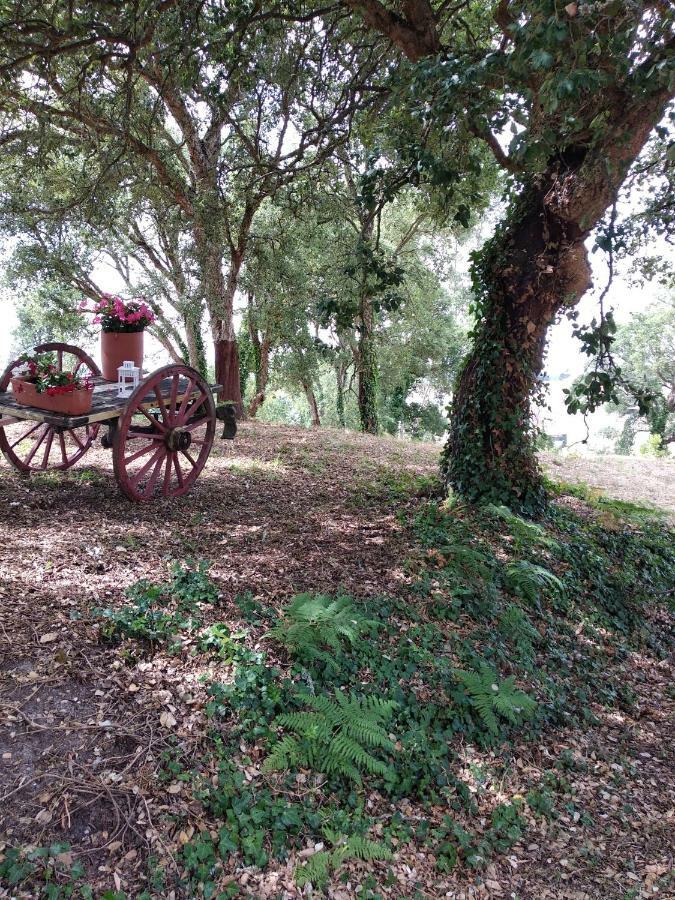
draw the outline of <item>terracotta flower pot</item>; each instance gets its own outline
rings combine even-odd
[[[107,380],[116,382],[118,377],[118,369],[125,361],[132,360],[137,367],[142,371],[143,355],[143,331],[135,332],[123,332],[101,331],[101,349],[102,371],[103,377]]]
[[[83,415],[88,413],[91,409],[93,394],[93,388],[83,388],[67,392],[50,395],[46,392],[38,392],[34,383],[20,376],[12,378],[12,390],[15,398],[20,404],[53,412],[62,413],[68,415]]]

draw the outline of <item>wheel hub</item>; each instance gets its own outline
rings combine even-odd
[[[190,431],[180,428],[174,428],[166,435],[166,445],[169,450],[174,451],[185,451],[191,446],[192,438]]]

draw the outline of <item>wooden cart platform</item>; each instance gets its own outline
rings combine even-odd
[[[36,348],[32,353],[57,352],[59,371],[75,371],[81,374],[84,365],[94,386],[91,411],[84,415],[65,415],[20,404],[8,388],[21,363],[17,361],[9,366],[0,380],[0,448],[11,465],[24,474],[71,468],[91,446],[103,425],[107,426],[100,443],[113,452],[113,469],[121,491],[133,501],[146,501],[161,497],[179,496],[190,490],[206,463],[214,438],[217,414],[213,395],[221,389],[220,385],[207,383],[197,371],[183,364],[168,365],[148,375],[128,397],[118,397],[117,385],[102,378],[96,364],[79,348],[51,342]],[[220,417],[226,421],[223,437],[234,437],[233,408],[224,407]],[[73,361],[67,368],[65,360]]]

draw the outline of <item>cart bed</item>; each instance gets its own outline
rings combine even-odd
[[[85,415],[71,416],[39,409],[18,403],[10,391],[0,392],[0,424],[3,416],[46,423],[59,428],[70,429],[118,418],[124,410],[129,398],[117,396],[117,384],[106,380],[99,375],[90,379],[94,385],[91,411]],[[163,399],[168,399],[172,379],[167,378],[161,383],[160,392]],[[178,400],[183,398],[183,393],[189,384],[186,378],[179,382]],[[154,390],[146,394],[149,404],[156,401]],[[220,390],[220,385],[208,385],[213,394]],[[200,389],[195,388],[195,394]]]

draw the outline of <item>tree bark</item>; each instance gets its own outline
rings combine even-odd
[[[358,371],[358,401],[361,429],[364,433],[377,434],[379,430],[379,423],[376,404],[377,364],[374,329],[374,312],[371,298],[365,292],[360,299],[360,311],[358,333],[359,362]]]
[[[537,512],[546,500],[531,438],[530,403],[541,373],[548,329],[564,306],[574,307],[591,284],[590,269],[583,242],[616,198],[618,189],[675,92],[670,82],[651,77],[665,65],[674,45],[667,4],[653,4],[654,15],[663,17],[663,45],[655,42],[650,57],[639,62],[629,77],[620,79],[577,110],[586,130],[579,129],[572,145],[563,127],[552,145],[560,148],[539,175],[528,175],[504,150],[479,116],[467,122],[467,130],[485,141],[502,168],[518,174],[524,186],[506,221],[481,252],[473,270],[478,312],[471,350],[463,366],[452,405],[451,425],[443,466],[449,484],[467,499],[506,503],[521,511]],[[341,0],[347,7],[359,10],[366,24],[387,36],[413,64],[440,50],[440,27],[430,0],[405,0],[393,10],[378,0]],[[500,2],[493,13],[503,35],[500,51],[520,38],[508,2]],[[529,124],[533,136],[560,129],[560,122],[534,101]],[[637,36],[645,24],[643,4],[625,5]],[[525,92],[531,91],[537,80],[533,70],[520,84]],[[612,48],[606,51],[610,72]],[[652,92],[644,88],[651,78]]]
[[[374,328],[375,324],[375,314],[372,297],[369,289],[368,274],[364,257],[359,296],[358,341],[357,374],[358,378],[358,404],[361,429],[364,433],[377,434],[379,430],[376,402],[377,370],[377,363]],[[364,246],[370,246],[373,241],[375,210],[371,207],[362,211],[360,241]]]
[[[216,383],[222,386],[219,396],[221,400],[233,403],[239,418],[241,415],[242,405],[239,376],[239,363],[237,343],[235,338],[214,339],[215,361],[215,373]]]
[[[505,220],[481,251],[472,271],[479,315],[472,336],[472,349],[462,367],[451,409],[451,425],[442,465],[449,484],[468,500],[502,503],[529,514],[537,514],[545,504],[544,483],[536,460],[532,431],[531,402],[539,387],[548,330],[563,309],[574,307],[593,282],[584,242],[612,203],[628,167],[638,155],[660,115],[662,107],[657,101],[627,110],[615,110],[614,139],[601,151],[593,153],[583,151],[552,161],[545,173],[532,178],[513,203]]]
[[[339,360],[336,364],[335,370],[336,374],[336,410],[339,426],[344,429],[346,426],[345,403],[346,378],[347,374],[347,365],[343,360]]]
[[[248,409],[248,413],[249,417],[254,418],[265,399],[266,395],[266,390],[269,379],[269,362],[271,346],[271,340],[266,336],[259,344],[258,350],[259,358],[259,364],[255,374],[256,390],[255,394],[251,400]]]
[[[303,380],[302,385],[304,391],[310,408],[311,423],[313,427],[320,427],[321,424],[318,406],[312,385],[309,381]]]

